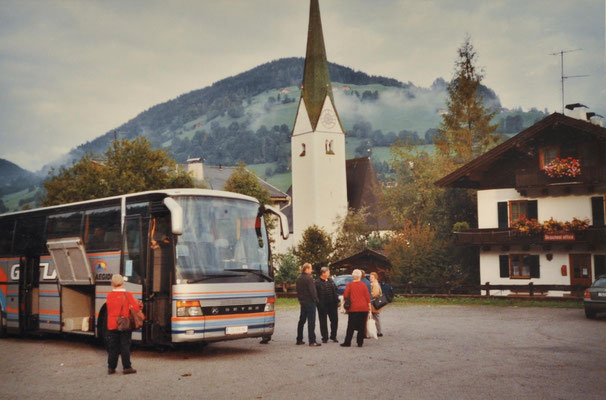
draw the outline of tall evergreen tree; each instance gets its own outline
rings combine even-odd
[[[495,134],[499,124],[490,124],[496,112],[484,107],[481,95],[478,90],[484,77],[482,69],[476,66],[477,54],[468,35],[458,51],[458,58],[455,62],[455,74],[448,88],[448,95],[447,104],[448,112],[444,114],[438,133],[434,141],[439,155],[451,160],[457,166],[470,161],[491,148],[499,141],[500,135]]]

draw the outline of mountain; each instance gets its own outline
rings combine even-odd
[[[40,177],[33,173],[28,171],[9,161],[4,159],[0,159],[0,213],[12,210],[20,209],[24,205],[30,203],[35,205],[39,185],[41,181]],[[11,194],[17,194],[9,198],[4,197]]]
[[[131,120],[91,141],[82,144],[51,166],[68,165],[88,152],[101,155],[115,138],[133,139],[138,136],[146,136],[155,148],[164,148],[179,162],[184,163],[188,158],[203,157],[208,164],[234,165],[244,162],[259,175],[284,192],[290,185],[290,137],[300,96],[300,86],[303,74],[304,58],[286,58],[269,62],[232,77],[226,78],[207,87],[195,90],[145,110]],[[342,123],[348,134],[346,138],[348,158],[370,155],[380,176],[389,169],[386,163],[390,158],[388,147],[399,139],[412,138],[430,146],[446,106],[448,82],[439,77],[429,88],[419,87],[410,82],[404,83],[391,78],[371,75],[329,62],[329,67],[336,106]],[[32,203],[37,191],[32,192],[32,185],[39,185],[40,180],[11,163],[0,165],[0,197],[11,210],[19,209],[25,204]],[[494,122],[500,124],[500,133],[514,134],[548,115],[540,111],[506,110],[502,108],[497,93],[483,85],[478,91],[483,97],[485,106],[498,112]],[[8,200],[5,194],[18,192]],[[48,171],[49,164],[42,171]]]

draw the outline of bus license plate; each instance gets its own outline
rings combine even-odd
[[[598,292],[598,297],[606,297],[606,292]]]
[[[228,335],[239,334],[243,334],[247,333],[248,329],[248,326],[232,326],[230,327],[226,327],[226,334]]]

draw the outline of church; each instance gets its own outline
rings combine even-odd
[[[335,104],[329,72],[318,0],[311,0],[306,54],[300,98],[293,128],[291,142],[292,186],[288,193],[292,198],[291,204],[282,211],[289,217],[292,234],[287,243],[277,243],[277,251],[281,252],[296,245],[301,239],[303,232],[312,225],[317,225],[330,234],[336,232],[337,228],[335,221],[344,217],[350,208],[357,209],[365,208],[369,214],[368,223],[377,230],[388,229],[386,218],[378,216],[378,199],[381,188],[369,158],[362,158],[346,160],[345,132]]]

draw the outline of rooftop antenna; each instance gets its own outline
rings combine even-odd
[[[552,55],[560,55],[561,67],[561,86],[562,108],[562,114],[564,114],[565,103],[564,98],[564,83],[565,79],[571,78],[582,77],[586,77],[590,75],[574,75],[566,76],[564,75],[563,58],[564,54],[567,53],[583,50],[582,48],[577,48],[579,49],[569,50],[562,50],[558,52],[552,53],[549,54]]]

